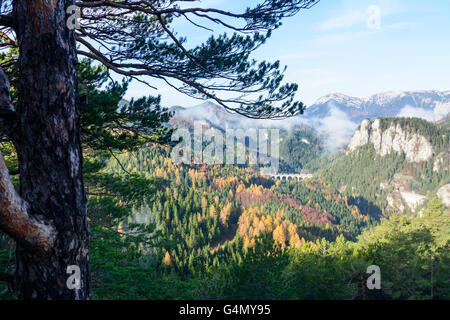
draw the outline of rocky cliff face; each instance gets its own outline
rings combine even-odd
[[[390,191],[387,197],[387,201],[389,206],[396,209],[400,212],[402,212],[406,209],[408,209],[412,212],[416,212],[416,209],[424,203],[426,199],[426,195],[422,195],[410,190],[410,185],[414,180],[412,177],[396,173],[390,181],[382,182],[380,185],[381,188],[390,190]]]
[[[359,128],[354,135],[351,140],[348,147],[349,151],[353,151],[360,146],[370,143],[372,143],[378,155],[385,155],[394,152],[400,153],[404,152],[408,161],[417,163],[422,161],[426,161],[432,157],[434,150],[433,146],[427,140],[425,137],[417,133],[412,133],[406,128],[404,128],[399,124],[392,123],[388,128],[383,130],[381,127],[381,120],[379,119],[372,121],[364,119]]]
[[[381,156],[393,153],[404,153],[406,158],[411,163],[406,167],[400,169],[390,178],[380,183],[380,188],[386,194],[388,206],[400,212],[407,210],[411,212],[416,212],[425,204],[427,200],[434,196],[441,198],[446,206],[450,206],[450,184],[442,185],[448,182],[448,162],[450,150],[448,144],[448,132],[440,126],[430,124],[422,120],[418,121],[413,119],[399,118],[378,118],[372,121],[364,119],[352,138],[348,147],[348,153],[352,152],[364,145],[371,144],[376,153]],[[426,185],[431,190],[423,190],[420,181],[413,177],[412,168],[420,169],[424,166],[423,162],[430,160],[434,176],[434,186]],[[431,179],[432,174],[428,170],[426,178]]]

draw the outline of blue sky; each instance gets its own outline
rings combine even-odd
[[[339,92],[354,96],[362,97],[381,92],[395,90],[450,90],[450,1],[446,0],[357,0],[322,0],[310,10],[303,11],[295,16],[284,20],[283,26],[275,31],[271,39],[255,53],[254,58],[273,61],[280,60],[282,65],[287,65],[286,81],[299,83],[300,89],[297,98],[309,105],[321,96],[333,92]],[[126,98],[161,94],[163,106],[181,105],[185,107],[202,103],[183,95],[161,83],[156,83],[159,90],[153,90],[133,81]],[[209,37],[211,33],[193,26],[188,23],[179,22],[174,27],[180,35],[188,37],[193,45]],[[256,0],[204,0],[201,5],[210,7],[214,6],[225,9],[244,10],[246,6],[256,2]]]

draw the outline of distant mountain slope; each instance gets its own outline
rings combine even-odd
[[[290,122],[302,119],[308,121],[313,118],[322,119],[329,116],[331,108],[335,107],[346,114],[350,120],[359,123],[365,118],[374,119],[378,117],[382,117],[415,116],[421,118],[425,118],[430,121],[436,121],[441,119],[447,117],[450,112],[450,91],[431,91],[394,91],[376,94],[369,97],[363,98],[352,97],[339,93],[332,93],[320,98],[312,105],[305,110],[305,114],[279,122],[283,125]],[[196,106],[190,107],[175,106],[171,108],[175,113],[175,118],[198,120],[205,120],[218,125],[241,125],[249,119],[239,115],[225,110],[221,107],[211,102],[206,102]],[[252,123],[267,124],[267,121],[254,121]],[[432,117],[436,119],[427,118],[427,116]]]
[[[426,199],[436,195],[439,188],[450,183],[449,159],[450,155],[450,129],[418,118],[379,118],[374,121],[364,120],[352,138],[346,155],[333,162],[330,167],[321,173],[323,179],[345,194],[368,205],[365,209],[389,207],[395,211],[419,212]],[[448,194],[442,191],[437,196]]]
[[[430,117],[436,116],[435,120],[446,115],[450,112],[450,91],[431,91],[394,91],[376,94],[365,98],[358,98],[339,93],[334,93],[321,97],[311,106],[306,110],[305,115],[308,118],[322,118],[328,115],[333,106],[344,112],[352,121],[359,122],[366,118],[373,119],[377,117],[385,117],[408,116],[408,111],[413,115],[414,111],[422,113],[416,116],[420,117],[422,114],[424,117],[429,116],[428,120],[434,120]]]
[[[192,125],[192,121],[197,120],[203,120],[212,126],[224,129],[228,126],[233,127],[238,127],[240,122],[247,120],[247,119],[237,114],[232,113],[226,110],[222,107],[214,103],[208,101],[198,105],[190,107],[175,106],[169,109],[175,112],[174,116],[170,121],[172,124],[181,123]]]
[[[327,95],[319,99],[301,115],[281,121],[261,120],[248,119],[242,116],[225,110],[221,107],[211,102],[206,102],[197,106],[189,107],[175,106],[170,109],[176,113],[171,121],[172,125],[179,127],[187,127],[193,129],[193,120],[204,120],[208,126],[217,128],[222,131],[226,128],[239,129],[244,129],[260,127],[267,128],[271,127],[283,129],[287,131],[280,147],[282,161],[286,165],[283,169],[289,171],[298,171],[302,169],[312,171],[322,168],[331,159],[318,156],[327,151],[334,153],[348,144],[357,126],[364,119],[373,119],[384,116],[395,117],[415,117],[436,120],[447,117],[447,121],[440,120],[440,125],[448,128],[448,117],[450,110],[450,91],[395,91],[373,95],[367,98],[358,98],[336,93]],[[310,140],[312,132],[315,142],[310,145],[304,142]]]
[[[450,129],[450,115],[449,113],[446,117],[436,122],[439,125],[444,127],[448,129]]]
[[[329,151],[336,151],[344,147],[349,141],[353,132],[363,119],[374,119],[378,117],[415,117],[435,122],[450,116],[450,90],[448,91],[394,91],[376,94],[366,98],[357,98],[337,93],[333,93],[320,98],[311,106],[306,109],[304,114],[280,121],[248,119],[235,113],[229,112],[212,102],[206,102],[197,106],[189,107],[176,106],[171,108],[175,115],[171,122],[180,126],[191,126],[193,120],[205,120],[211,127],[222,128],[229,127],[234,129],[238,128],[273,127],[289,130],[300,127],[310,126],[317,130],[324,138],[325,149]],[[448,121],[442,122],[444,126],[448,125]]]

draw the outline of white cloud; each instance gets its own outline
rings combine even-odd
[[[346,13],[336,16],[325,21],[318,25],[317,30],[328,33],[317,38],[316,42],[324,44],[331,44],[344,41],[353,40],[373,34],[379,31],[387,31],[401,29],[407,29],[412,25],[408,22],[395,22],[383,27],[383,23],[387,17],[404,11],[404,5],[401,1],[389,0],[391,1],[377,0],[371,5],[365,6],[361,6],[359,10],[352,9]],[[353,1],[351,6],[346,6],[346,9],[354,8]],[[378,24],[375,28],[373,24],[378,21]]]
[[[438,103],[434,109],[427,110],[420,108],[416,108],[408,105],[403,108],[396,117],[410,117],[421,118],[432,122],[437,121],[447,116],[450,112],[450,103]]]
[[[321,31],[327,31],[341,28],[345,28],[354,26],[365,22],[367,18],[366,13],[359,11],[354,11],[347,14],[340,16],[332,18],[320,24],[317,28]]]
[[[379,32],[383,32],[395,30],[403,30],[408,29],[413,25],[407,22],[399,22],[390,24],[383,27],[382,25],[380,29],[368,29],[368,28],[356,31],[347,31],[338,33],[323,35],[316,38],[315,41],[320,44],[332,44],[340,42],[357,40],[363,37],[379,33]]]
[[[325,136],[325,140],[326,148],[331,151],[336,151],[341,148],[348,144],[357,127],[357,124],[349,119],[349,118],[344,112],[340,110],[333,104],[329,102],[329,111],[328,115],[324,118],[320,119],[315,119],[314,122],[316,122],[315,126],[319,132]]]

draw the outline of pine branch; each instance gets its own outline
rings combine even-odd
[[[227,110],[254,119],[283,119],[303,113],[305,107],[303,103],[293,100],[298,89],[297,84],[283,83],[284,70],[279,66],[279,62],[257,64],[249,58],[250,54],[260,47],[281,24],[281,19],[292,16],[301,10],[312,8],[319,0],[265,0],[240,12],[232,12],[216,8],[180,7],[173,1],[148,1],[144,0],[126,1],[95,0],[91,1],[78,0],[75,4],[81,8],[80,28],[76,32],[77,42],[81,45],[77,53],[100,62],[115,73],[129,77],[146,76],[164,81],[174,89],[193,98],[202,100],[211,99]],[[209,29],[202,24],[212,22],[235,32],[231,37],[225,35],[210,38],[202,44],[190,49],[185,45],[186,39],[178,36],[171,26],[175,19],[185,19],[197,27]],[[153,52],[163,52],[170,63],[165,63],[160,56]],[[149,86],[149,81],[141,80]]]

